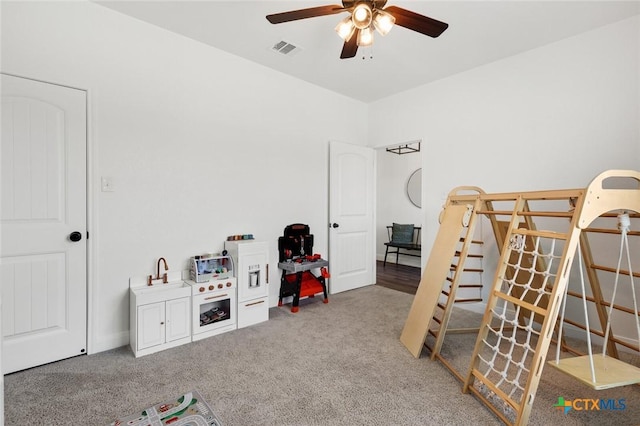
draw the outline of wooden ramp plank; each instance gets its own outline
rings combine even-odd
[[[448,205],[444,211],[441,224],[426,265],[401,336],[400,340],[414,357],[419,358],[428,332],[431,321],[450,268],[451,260],[455,254],[463,224],[463,218],[468,209],[466,205],[461,204],[457,205]]]

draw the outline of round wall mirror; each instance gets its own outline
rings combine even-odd
[[[407,193],[408,197],[412,204],[421,209],[421,195],[422,191],[421,188],[422,174],[422,170],[423,169],[419,168],[412,173],[409,178],[407,182]]]

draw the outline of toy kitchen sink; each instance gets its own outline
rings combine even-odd
[[[142,356],[191,342],[191,286],[183,280],[181,271],[173,272],[166,271],[165,282],[148,284],[148,277],[131,278],[129,295],[130,303],[130,346],[136,357]]]

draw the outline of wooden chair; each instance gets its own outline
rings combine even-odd
[[[385,268],[388,254],[396,254],[396,265],[398,264],[398,260],[400,255],[416,257],[421,257],[420,253],[416,254],[410,252],[415,251],[421,252],[421,248],[420,237],[421,227],[417,227],[412,224],[397,224],[395,223],[391,226],[386,226],[388,235],[388,242],[384,243],[386,247],[383,265]]]

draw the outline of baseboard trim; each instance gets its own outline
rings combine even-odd
[[[128,346],[130,343],[130,335],[129,330],[120,332],[116,333],[113,333],[106,337],[95,341],[93,347],[92,352],[88,355],[90,355],[118,348],[124,346]]]

